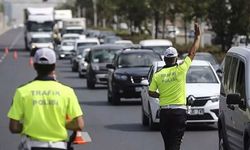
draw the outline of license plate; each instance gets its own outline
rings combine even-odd
[[[135,91],[138,92],[140,92],[142,89],[142,87],[135,87]]]
[[[200,108],[192,108],[188,110],[188,114],[191,115],[204,115],[204,109]]]

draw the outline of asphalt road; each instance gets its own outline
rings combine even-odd
[[[86,87],[86,80],[78,78],[78,74],[71,72],[70,64],[68,60],[60,60],[57,64],[57,72],[59,81],[70,86],[75,90],[84,113],[85,125],[85,131],[87,131],[92,138],[92,142],[88,144],[75,146],[76,150],[84,149],[85,150],[163,150],[163,142],[159,131],[149,131],[149,128],[141,126],[141,110],[139,101],[130,101],[126,100],[119,106],[112,106],[107,103],[107,92],[105,86],[98,86],[98,88],[94,90],[88,90]],[[23,31],[20,27],[9,31],[0,36],[0,106],[0,117],[1,121],[0,128],[0,150],[16,150],[21,136],[11,134],[8,129],[8,119],[6,115],[11,104],[12,98],[16,87],[33,79],[36,75],[34,69],[29,64],[29,53],[24,50],[23,35]],[[181,150],[217,150],[218,140],[217,131],[214,126],[191,126],[185,133]],[[3,52],[5,47],[9,47],[10,49],[7,55]],[[13,51],[17,52],[15,56]]]

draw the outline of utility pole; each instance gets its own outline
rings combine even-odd
[[[97,14],[97,0],[92,0],[93,4],[94,16],[94,27],[97,27],[97,19],[98,21]]]

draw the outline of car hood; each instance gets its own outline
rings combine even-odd
[[[98,66],[100,71],[108,71],[108,68],[107,70],[106,65],[109,63],[92,63],[92,65]]]
[[[187,92],[187,96],[192,95],[195,97],[202,97],[215,96],[220,94],[220,84],[218,83],[211,83],[209,84],[205,83],[207,84],[201,83],[188,83],[186,84]]]
[[[131,67],[129,68],[120,68],[115,71],[115,73],[122,74],[124,74],[132,76],[147,76],[148,73],[150,68],[148,67]]]
[[[34,43],[35,46],[39,48],[44,48],[52,46],[52,43]]]

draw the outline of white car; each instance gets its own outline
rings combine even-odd
[[[88,64],[85,60],[85,56],[87,55],[90,50],[90,48],[88,48],[83,50],[82,51],[80,58],[79,56],[78,69],[79,77],[82,78],[86,76],[86,73]]]
[[[187,123],[216,123],[218,120],[219,103],[220,87],[220,81],[215,71],[209,62],[197,60],[193,60],[190,68],[187,74],[186,83],[187,92],[186,95],[187,99],[194,100],[190,108],[189,106],[187,110],[188,118]],[[160,110],[159,103],[159,98],[153,98],[148,95],[148,86],[152,79],[153,74],[160,69],[165,65],[164,60],[159,62],[154,62],[150,69],[148,76],[148,80],[143,80],[142,82],[145,86],[143,87],[141,92],[142,110],[142,125],[149,125],[152,130],[158,122],[159,124],[159,114]]]
[[[163,39],[151,39],[149,40],[143,40],[139,42],[139,45],[141,45],[141,48],[146,49],[151,49],[158,53],[161,53],[159,54],[163,55],[164,51],[169,47],[173,45],[171,41]]]
[[[53,41],[52,36],[50,33],[33,33],[31,36],[31,40],[30,47],[31,51],[33,48],[49,48],[54,49]]]
[[[62,39],[62,41],[67,40],[75,40],[80,39],[80,35],[78,34],[70,33],[66,33],[68,34],[63,34]]]
[[[74,48],[75,53],[74,53],[71,61],[72,65],[71,67],[73,72],[78,71],[78,62],[79,62],[81,57],[82,49],[80,49],[81,47],[85,49],[88,48],[92,47],[90,46],[100,45],[99,39],[97,38],[87,38],[83,39],[80,39],[76,40]]]
[[[71,58],[73,53],[74,53],[74,50],[75,40],[63,40],[61,43],[60,47],[59,45],[58,55],[59,59],[66,58]]]
[[[133,42],[130,40],[119,40],[114,42],[116,43],[114,44],[120,44],[129,46],[133,46]]]
[[[89,46],[100,45],[99,39],[97,38],[86,38],[84,39],[80,39],[76,40],[74,48],[76,51],[79,47],[84,46]]]

